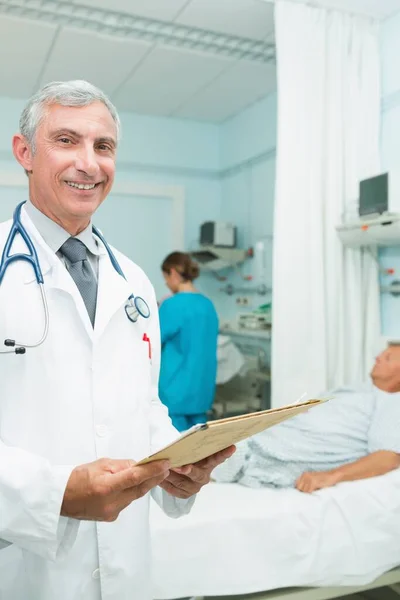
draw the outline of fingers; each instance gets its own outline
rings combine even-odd
[[[210,471],[196,467],[197,466],[193,465],[189,474],[187,475],[182,475],[173,471],[171,471],[169,475],[166,479],[170,483],[176,487],[182,489],[188,488],[192,482],[198,484],[202,486],[209,483],[210,477]]]
[[[201,487],[209,483],[211,474],[214,468],[223,462],[232,455],[236,450],[236,446],[231,446],[223,450],[192,465],[187,465],[183,467],[173,469],[165,482],[165,487],[161,486],[166,491],[180,498],[186,498],[199,491]],[[177,495],[180,492],[187,495]]]
[[[112,478],[110,484],[114,491],[121,491],[140,486],[148,481],[152,488],[151,481],[154,478],[159,478],[161,482],[169,473],[169,462],[165,460],[162,461],[156,461],[142,465],[134,465],[118,472],[112,474]]]
[[[180,498],[187,498],[200,491],[202,487],[210,482],[210,476],[213,468],[223,460],[221,456],[214,455],[208,459],[187,467],[172,470],[168,476],[161,485],[164,490],[173,495]],[[233,450],[230,450],[229,455],[233,454]]]
[[[101,466],[107,471],[111,473],[117,473],[123,471],[132,467],[136,464],[135,461],[128,459],[100,459]]]
[[[198,492],[202,486],[189,480],[187,480],[178,485],[175,485],[168,480],[170,479],[166,479],[158,485],[170,495],[182,499],[187,499]]]
[[[143,465],[138,465],[132,460],[101,459],[86,465],[82,465],[74,469],[68,481],[64,495],[61,510],[61,515],[80,519],[102,521],[112,521],[116,519],[120,511],[133,501],[143,496],[151,489],[163,481],[169,474],[169,461],[157,461]]]
[[[296,489],[297,489],[302,492],[306,493],[310,493],[316,490],[317,488],[314,478],[313,474],[309,473],[303,473],[298,479],[296,482]]]
[[[190,474],[192,470],[193,466],[194,465],[186,465],[186,466],[175,468],[172,470],[175,472],[186,476]]]
[[[223,454],[225,458],[226,459],[232,456],[236,451],[236,446],[234,445],[232,445],[230,446],[222,451],[221,450],[221,454]]]
[[[101,517],[95,520],[99,520],[109,522],[115,521],[118,517],[121,511],[128,507],[131,503],[146,495],[151,489],[162,483],[165,475],[159,475],[131,488],[121,491],[115,496],[113,500],[104,504],[101,511]]]
[[[311,493],[311,491],[313,491],[309,485],[303,482],[298,484],[297,483],[296,487],[298,490],[304,493]]]
[[[214,461],[214,467],[218,466],[220,464],[232,456],[236,451],[236,446],[233,445],[221,451],[210,457],[210,459]]]
[[[195,463],[196,467],[208,469],[212,470],[229,458],[233,455],[236,450],[236,446],[231,446],[227,448],[208,457],[197,463]]]
[[[335,485],[338,481],[337,475],[331,472],[324,472],[311,472],[303,473],[299,478],[296,483],[296,488],[301,491],[311,493],[318,490]]]
[[[149,479],[140,484],[128,489],[122,491],[119,497],[120,511],[127,506],[132,502],[144,496],[155,487],[161,484],[165,479],[165,472]]]
[[[325,472],[306,472],[301,475],[296,482],[296,488],[300,491],[307,493],[311,493],[333,484],[328,480]]]
[[[297,486],[296,486],[298,490],[304,493],[311,493],[316,490],[313,488],[309,485],[305,483],[303,483]]]

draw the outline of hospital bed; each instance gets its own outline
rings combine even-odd
[[[160,600],[195,596],[197,598],[232,597],[236,600],[323,600],[340,597],[362,589],[371,589],[386,585],[394,586],[400,582],[400,485],[400,469],[384,476],[356,482],[346,483],[308,495],[293,489],[251,489],[235,484],[212,483],[201,491],[190,514],[180,519],[174,520],[166,517],[155,504],[151,510],[151,522],[153,553],[154,598]]]

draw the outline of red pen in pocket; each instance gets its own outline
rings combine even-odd
[[[148,355],[150,361],[152,358],[151,343],[150,339],[145,332],[143,336],[143,341],[148,343]]]

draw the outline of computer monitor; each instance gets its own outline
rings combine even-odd
[[[359,213],[360,217],[375,214],[381,214],[388,211],[388,190],[389,186],[388,177],[388,172],[374,177],[366,179],[360,182]]]

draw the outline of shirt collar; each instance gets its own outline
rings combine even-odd
[[[375,386],[373,386],[374,391],[377,398],[385,399],[389,398],[393,398],[396,397],[397,401],[399,401],[400,393],[400,392],[388,392],[381,389]]]
[[[57,253],[65,241],[70,237],[70,234],[54,221],[48,217],[39,210],[28,200],[25,205],[26,210],[28,215],[45,242],[53,252]],[[75,237],[84,243],[90,253],[97,255],[101,254],[101,251],[92,231],[92,224],[91,221],[86,229],[85,229]]]

